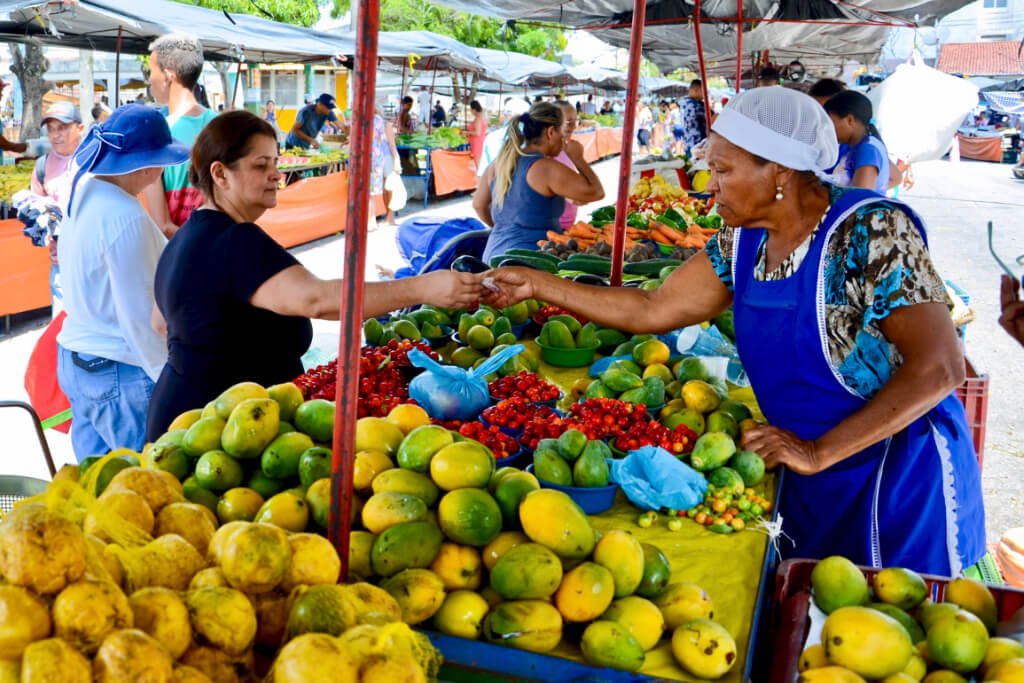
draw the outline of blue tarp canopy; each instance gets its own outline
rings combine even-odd
[[[175,32],[184,32],[198,37],[203,44],[207,59],[265,63],[311,61],[326,61],[334,57],[354,53],[354,40],[347,44],[337,36],[244,14],[231,14],[167,0],[65,0],[46,2],[39,0],[0,0],[0,33],[9,40],[22,40],[32,37],[47,45],[114,52],[117,48],[119,27],[122,31],[121,52],[145,55],[151,41],[158,36]]]

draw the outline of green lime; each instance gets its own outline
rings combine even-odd
[[[204,453],[198,460],[195,470],[195,479],[200,486],[211,491],[220,492],[240,486],[244,477],[243,469],[237,461],[222,450],[214,450]]]

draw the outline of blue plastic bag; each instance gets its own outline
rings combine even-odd
[[[519,343],[504,349],[485,361],[475,369],[466,370],[458,367],[442,365],[417,349],[408,352],[411,365],[427,370],[411,381],[408,394],[434,418],[445,420],[468,420],[477,417],[490,403],[489,387],[484,377],[496,371],[509,360],[522,352],[525,347]]]
[[[695,506],[703,500],[708,485],[705,477],[663,449],[653,446],[644,446],[629,453],[625,458],[611,461],[610,479],[619,485],[631,502],[641,509],[658,510],[663,508],[686,510]]]

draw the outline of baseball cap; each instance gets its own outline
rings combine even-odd
[[[73,103],[64,101],[52,103],[46,110],[40,124],[45,125],[48,119],[55,119],[63,123],[81,123],[82,119],[79,110]]]
[[[321,104],[331,109],[335,108],[336,104],[334,96],[327,93],[322,93],[317,99],[317,103]]]

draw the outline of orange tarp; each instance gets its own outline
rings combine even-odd
[[[469,151],[462,152],[443,150],[432,150],[431,155],[431,163],[435,192],[439,196],[458,191],[467,191],[474,190],[477,185],[477,167]]]
[[[259,225],[282,246],[287,248],[312,241],[345,230],[347,218],[348,171],[342,171],[323,176],[306,178],[278,191],[276,207],[266,212],[258,221]]]
[[[0,315],[8,315],[51,306],[51,297],[49,285],[50,262],[48,249],[34,246],[29,238],[22,233],[24,225],[19,219],[0,220]]]
[[[580,143],[583,147],[585,161],[592,163],[598,160],[600,156],[598,149],[597,133],[593,130],[589,131],[578,131],[573,135],[573,139]]]
[[[620,128],[598,128],[597,133],[597,150],[600,157],[605,157],[622,153],[621,152],[623,130]]]
[[[960,156],[964,158],[1001,163],[1003,159],[1001,144],[1001,137],[968,137],[958,134],[959,152]]]

